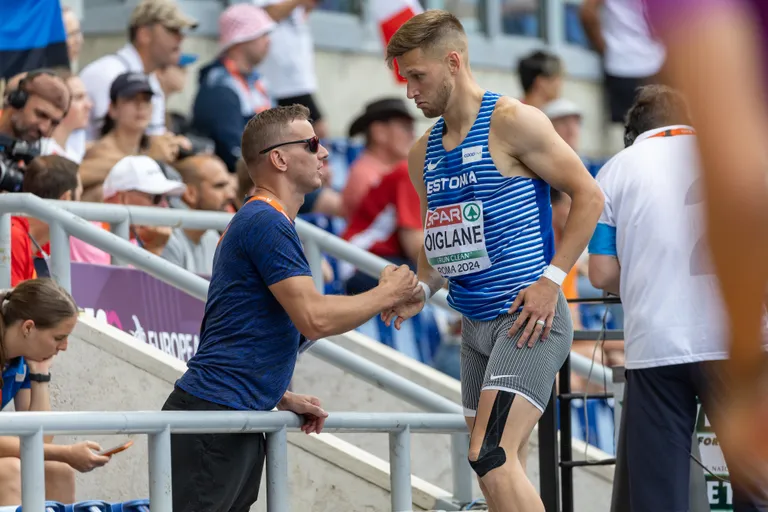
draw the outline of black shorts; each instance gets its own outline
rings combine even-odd
[[[674,365],[626,371],[626,395],[621,428],[626,428],[626,466],[628,473],[630,510],[634,512],[689,511],[691,465],[690,454],[697,410],[696,397],[700,398],[704,411],[710,411],[721,397],[717,391],[723,389],[723,382],[718,377],[718,362]],[[756,506],[732,481],[733,493],[733,511],[738,512],[768,511],[767,503],[763,497],[758,500],[761,504]],[[718,425],[713,425],[716,433]]]
[[[257,501],[266,451],[266,442],[263,434],[252,433],[248,434],[171,434],[173,512],[248,512],[251,505]],[[200,399],[176,387],[164,404],[163,410],[217,411],[233,409]]]
[[[611,120],[614,123],[624,123],[626,115],[634,102],[637,91],[637,89],[645,85],[655,83],[655,77],[638,78],[632,77],[619,77],[606,75],[604,84],[607,96]]]
[[[288,97],[277,99],[277,104],[280,106],[289,106],[295,104],[301,104],[308,108],[310,112],[310,119],[313,123],[322,119],[323,119],[322,113],[319,108],[312,94],[305,94],[303,95]]]

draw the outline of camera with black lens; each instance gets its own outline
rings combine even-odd
[[[36,143],[29,143],[25,141],[14,139],[5,135],[0,134],[0,191],[11,192],[20,192],[22,188],[24,177],[24,166],[28,164],[36,157],[40,155],[39,145]]]

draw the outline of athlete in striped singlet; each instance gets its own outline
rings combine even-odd
[[[463,315],[461,363],[462,399],[471,436],[469,457],[492,511],[544,511],[542,502],[525,474],[526,447],[531,432],[549,400],[556,374],[569,352],[572,340],[572,321],[560,284],[588,243],[603,207],[603,195],[577,156],[558,135],[542,111],[482,89],[474,80],[469,69],[467,41],[462,25],[453,14],[433,9],[413,17],[398,30],[387,47],[387,57],[391,65],[396,58],[400,72],[407,80],[408,95],[428,118],[441,117],[415,145],[409,156],[409,172],[420,199],[425,224],[424,247],[418,260],[418,275],[422,285],[410,302],[382,315],[387,323],[394,321],[395,326],[419,312],[428,298],[448,280],[450,304]],[[573,198],[561,245],[555,253],[551,225],[550,184]]]

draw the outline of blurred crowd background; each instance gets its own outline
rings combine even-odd
[[[364,249],[394,262],[414,265],[422,241],[418,202],[404,164],[410,145],[430,124],[406,98],[405,89],[383,60],[382,15],[393,4],[376,0],[20,0],[0,6],[0,74],[6,99],[0,121],[0,149],[23,161],[27,150],[42,155],[27,162],[23,177],[4,167],[0,187],[6,192],[27,191],[45,198],[214,211],[236,211],[253,186],[240,160],[240,135],[248,118],[272,105],[302,103],[310,108],[316,131],[330,151],[324,188],[307,197],[300,216]],[[650,34],[640,0],[420,0],[421,9],[442,8],[459,15],[469,35],[472,70],[481,85],[542,109],[595,176],[604,162],[623,147],[623,119],[638,86],[653,82],[664,61],[664,49]],[[459,317],[430,307],[398,332],[373,319],[360,331],[458,379]],[[132,226],[130,239],[139,246],[195,273],[209,275],[219,232]],[[37,219],[13,218],[13,284],[46,273],[47,226]],[[374,285],[373,279],[327,256],[323,270],[327,293],[359,293]],[[576,326],[583,329],[622,328],[621,306],[573,305]],[[607,365],[622,365],[623,342],[609,342],[596,351],[594,341],[578,341],[574,350]],[[602,296],[587,280],[585,257],[570,273],[564,287],[569,298]],[[109,255],[74,238],[70,241],[73,261],[109,266]],[[567,218],[570,198],[555,191],[551,192],[556,237]],[[56,106],[53,78],[65,81],[72,98],[68,112]],[[612,432],[602,448],[613,452]],[[574,376],[574,389],[584,390],[584,382]],[[11,139],[24,140],[31,148],[12,143]],[[56,77],[35,71],[47,67]]]

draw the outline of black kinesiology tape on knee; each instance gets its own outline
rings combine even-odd
[[[506,461],[506,455],[504,450],[500,445],[504,429],[515,395],[516,394],[500,390],[497,393],[489,418],[485,434],[478,459],[475,461],[470,460],[470,465],[479,477],[483,477],[490,471],[503,465]]]

